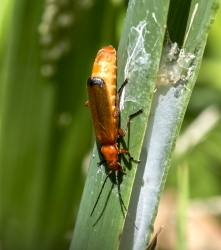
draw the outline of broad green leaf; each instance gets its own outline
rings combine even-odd
[[[127,147],[135,158],[139,157],[146,127],[154,88],[154,84],[159,63],[166,22],[169,1],[154,1],[156,2],[148,1],[143,2],[137,1],[130,1],[128,7],[127,13],[120,43],[117,54],[118,62],[118,89],[126,78],[129,78],[129,82],[121,96],[121,126],[124,128],[127,116],[141,108],[143,109],[143,113],[133,118],[128,133],[125,138],[125,143],[121,140],[120,147]],[[93,151],[84,191],[72,241],[71,249],[117,249],[121,240],[121,236],[125,220],[124,217],[125,212],[121,206],[115,183],[114,178],[109,178],[101,196],[93,216],[89,217],[108,171],[106,163],[99,168],[96,163],[101,161],[102,157],[99,153],[99,149],[100,145],[95,144]],[[121,187],[121,191],[124,202],[127,207],[131,193],[134,178],[137,169],[141,167],[130,161],[125,157],[121,157],[121,163],[126,169],[125,175],[120,177]],[[131,230],[136,230],[132,223],[130,223]],[[134,219],[132,210],[130,208],[131,219]]]
[[[163,49],[160,72],[156,85],[157,89],[154,95],[145,138],[141,155],[141,163],[135,179],[134,187],[130,203],[129,210],[134,208],[134,214],[136,214],[136,225],[141,229],[135,233],[130,228],[130,223],[128,219],[126,222],[126,229],[122,241],[122,249],[142,249],[146,246],[145,237],[149,238],[152,232],[152,225],[155,219],[160,198],[165,182],[172,154],[183,119],[199,69],[209,30],[219,6],[219,1],[202,1],[198,2],[192,1],[186,1],[184,5],[182,1],[172,1],[170,7],[168,26],[169,34],[172,38],[172,42],[176,42],[183,48],[176,50],[176,54],[172,53],[176,45],[169,42],[171,51],[167,49],[168,44],[167,37]],[[165,73],[165,80],[169,83],[159,86],[158,80],[162,81],[162,72]],[[178,60],[177,66],[171,68],[171,62]],[[187,22],[186,24],[179,26],[180,22]],[[177,79],[174,85],[173,78]],[[189,13],[182,13],[182,11],[187,12]]]

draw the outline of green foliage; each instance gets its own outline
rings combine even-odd
[[[133,119],[124,143],[121,140],[121,147],[128,146],[133,156],[139,158],[147,124],[162,47],[169,1],[140,1],[130,1],[125,22],[126,4],[122,1],[105,1],[101,0],[91,1],[54,1],[2,0],[0,14],[0,184],[0,237],[2,249],[68,249],[85,179],[85,174],[88,163],[87,158],[92,142],[92,126],[90,112],[83,106],[87,98],[85,88],[87,78],[91,73],[91,67],[96,53],[102,46],[110,44],[117,48],[122,25],[123,30],[118,50],[118,88],[123,81],[126,73],[130,73],[130,80],[125,93],[125,106],[121,118],[121,125],[124,129],[127,115],[142,107],[143,114]],[[100,169],[95,165],[100,159],[96,145],[93,152],[75,233],[71,248],[75,250],[75,242],[83,249],[117,249],[124,224],[124,219],[114,181],[108,180],[93,217],[89,216],[107,171],[104,165]],[[190,195],[203,197],[220,193],[220,156],[219,152],[220,132],[220,120],[200,139],[200,141],[182,154],[176,154],[171,169],[171,174],[176,169],[177,162],[184,161],[189,164]],[[220,71],[214,71],[220,68],[220,49],[215,50],[216,37],[220,36],[220,12],[218,22],[211,34],[198,82],[189,105],[184,123],[184,130],[188,128],[198,115],[215,101],[216,107],[220,108]],[[195,20],[185,45],[188,52],[195,53],[197,48],[196,71],[187,86],[191,89],[196,79],[208,32],[212,24],[219,0],[200,1]],[[172,42],[178,41],[182,45],[191,20],[195,5],[195,1],[171,1],[168,19],[168,29]],[[141,231],[144,236],[141,243],[144,249],[146,242],[146,235],[150,236],[160,196],[162,192],[173,148],[190,95],[187,90],[183,96],[184,103],[169,147],[165,156],[167,160],[163,166],[161,174],[162,180],[157,179],[158,187],[152,196],[157,198],[149,207],[153,210],[148,216],[149,223]],[[127,207],[128,206],[137,167],[142,173],[145,163],[137,166],[122,156],[121,164],[128,167],[121,179],[122,196]],[[129,234],[122,233],[121,249],[132,249],[132,245],[128,248],[125,244],[125,238],[129,245],[133,240],[134,227],[126,221],[126,229],[130,228]],[[145,49],[145,53],[138,53],[134,65],[128,61],[128,56],[136,44]],[[140,41],[133,27],[142,28],[142,21],[146,21],[142,36],[146,40]],[[131,217],[136,219],[136,209],[130,208]],[[173,173],[168,179],[168,185],[174,185]],[[134,183],[141,185],[144,177]],[[160,89],[154,96],[156,102]],[[130,66],[125,72],[125,65]],[[154,117],[151,111],[149,118]],[[212,62],[212,56],[217,58]],[[200,170],[201,176],[197,178]]]
[[[220,98],[221,79],[219,67],[221,56],[220,48],[219,46],[221,39],[220,35],[218,31],[221,23],[221,9],[219,9],[214,25],[210,33],[204,56],[196,85],[193,92],[185,117],[180,136],[188,141],[192,141],[192,138],[186,133],[194,123],[198,126],[194,129],[199,132],[201,136],[197,143],[192,147],[188,148],[185,152],[181,154],[176,149],[170,171],[174,172],[177,166],[177,163],[183,160],[188,163],[189,167],[190,195],[191,198],[204,198],[212,196],[220,195],[221,191],[220,184],[220,138],[221,140],[220,129],[221,125],[220,120],[220,109],[221,105]],[[214,124],[208,125],[208,116],[203,116],[199,123],[195,123],[200,115],[204,114],[209,106],[210,113],[215,120]],[[167,186],[174,186],[176,181],[173,174],[169,174],[167,182]],[[208,126],[208,130],[205,134],[200,132],[204,130],[204,125]],[[180,145],[181,139],[176,148],[187,147],[185,144]]]
[[[143,113],[133,119],[126,137],[125,143],[121,142],[120,147],[129,147],[130,152],[136,159],[139,156],[144,136],[150,109],[151,101],[154,90],[154,82],[158,68],[164,35],[168,6],[168,1],[165,1],[161,8],[156,8],[157,4],[146,1],[140,10],[139,1],[131,1],[129,4],[120,43],[118,50],[118,72],[117,79],[119,88],[124,79],[129,77],[129,82],[126,88],[126,96],[124,102],[124,108],[121,114],[121,124],[124,129],[127,116],[142,107]],[[120,204],[116,186],[114,181],[110,179],[107,183],[92,218],[85,216],[90,214],[102,186],[103,181],[108,171],[104,166],[98,168],[97,165],[102,159],[99,153],[99,145],[95,144],[80,208],[72,242],[71,249],[86,249],[90,248],[103,249],[117,249],[119,245],[122,232],[125,220],[122,215],[123,209]],[[127,208],[136,171],[140,166],[128,161],[124,158],[123,163],[127,168],[124,176],[120,178],[122,195]],[[155,13],[157,20],[153,17],[152,13]],[[130,226],[134,230],[133,225],[130,220]]]
[[[94,12],[107,10],[113,13],[114,8],[109,8],[99,1],[91,8],[76,3],[55,1],[51,3],[42,1],[33,2],[22,0],[10,3],[13,7],[8,21],[6,30],[11,30],[2,38],[1,77],[5,79],[1,83],[1,154],[0,158],[1,168],[1,241],[3,249],[59,249],[67,244],[64,240],[64,234],[73,227],[74,216],[73,211],[77,209],[83,186],[84,178],[82,171],[82,160],[90,148],[92,130],[88,111],[83,107],[86,99],[85,86],[85,80],[88,75],[94,53],[100,45],[95,39],[101,40],[103,25],[98,18],[93,18],[95,26],[89,29]],[[81,33],[78,29],[81,24]]]

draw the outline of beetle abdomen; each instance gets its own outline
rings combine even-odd
[[[92,73],[91,78],[95,77],[103,79],[103,80],[107,86],[108,91],[110,98],[112,110],[114,111],[115,107],[116,89],[116,51],[111,45],[104,47],[100,50],[98,52],[95,59],[92,71]]]

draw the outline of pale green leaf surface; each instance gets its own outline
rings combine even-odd
[[[152,230],[152,224],[155,218],[159,201],[165,182],[173,150],[181,125],[184,115],[199,69],[209,29],[219,6],[218,1],[201,1],[198,3],[192,0],[188,21],[186,28],[186,34],[184,46],[186,55],[189,53],[194,54],[195,58],[188,67],[193,63],[194,67],[185,82],[185,86],[180,84],[165,86],[159,86],[154,96],[152,105],[147,129],[141,155],[141,163],[135,179],[134,187],[130,203],[129,209],[135,209],[132,214],[136,216],[136,224],[139,228],[134,237],[134,231],[130,227],[130,221],[126,220],[126,229],[122,241],[122,249],[144,249],[146,236],[150,237]],[[172,10],[176,13],[176,7]],[[135,205],[138,199],[138,206]]]

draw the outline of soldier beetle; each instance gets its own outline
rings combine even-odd
[[[100,150],[106,161],[110,169],[105,179],[97,199],[90,216],[92,216],[108,177],[114,172],[115,174],[119,197],[122,205],[128,214],[128,211],[121,196],[120,185],[118,179],[118,173],[124,171],[121,165],[118,161],[118,154],[124,154],[128,155],[130,159],[137,163],[141,161],[133,158],[127,149],[119,149],[117,140],[119,136],[124,136],[128,128],[131,118],[142,112],[142,109],[127,117],[126,128],[124,132],[119,126],[119,97],[123,89],[128,82],[128,79],[125,80],[117,93],[116,92],[116,73],[117,69],[116,64],[116,50],[111,46],[107,46],[98,51],[94,63],[91,77],[87,81],[88,100],[85,105],[90,108],[96,137],[101,146]],[[103,161],[97,164],[100,165]]]

